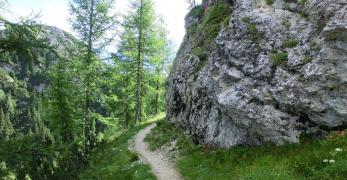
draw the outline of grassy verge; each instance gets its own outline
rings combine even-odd
[[[300,144],[290,144],[278,147],[277,146],[255,147],[236,147],[229,149],[213,149],[206,147],[193,145],[188,137],[184,135],[182,131],[165,121],[160,121],[159,125],[152,131],[146,139],[149,142],[151,149],[157,149],[166,143],[176,139],[178,148],[182,157],[176,164],[185,179],[280,179],[347,179],[347,137],[340,134],[333,133],[324,140],[317,140],[307,137],[303,137]]]
[[[121,132],[108,133],[109,138],[107,138],[107,142],[99,147],[98,147],[96,152],[89,157],[90,166],[85,171],[80,174],[80,179],[87,179],[118,180],[128,180],[145,179],[147,180],[156,179],[155,175],[151,171],[149,165],[144,164],[140,163],[139,158],[137,154],[132,152],[128,149],[129,144],[129,140],[137,134],[140,130],[144,128],[151,123],[156,121],[166,115],[162,113],[145,122],[140,124],[134,128]]]

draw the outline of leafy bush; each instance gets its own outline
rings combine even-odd
[[[288,60],[288,53],[286,52],[279,52],[275,54],[272,54],[270,57],[270,58],[273,63],[275,66],[283,64],[286,64]]]
[[[295,39],[288,39],[286,40],[285,40],[283,44],[284,48],[292,48],[296,47],[299,43],[299,41]]]

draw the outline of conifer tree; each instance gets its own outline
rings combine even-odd
[[[118,52],[115,61],[116,69],[119,79],[117,85],[127,90],[123,93],[124,91],[118,91],[117,94],[119,102],[123,102],[125,98],[130,106],[122,106],[124,111],[123,115],[127,114],[125,110],[126,109],[131,112],[127,117],[125,121],[131,124],[139,122],[148,114],[155,114],[159,112],[164,103],[163,98],[164,91],[163,89],[164,75],[163,77],[164,62],[168,55],[168,43],[165,26],[162,20],[156,18],[153,6],[153,2],[150,0],[133,0],[130,4],[131,11],[124,17],[123,30]],[[130,122],[127,120],[129,117],[133,118],[135,122]]]
[[[79,35],[84,44],[81,50],[80,58],[83,59],[83,65],[81,68],[85,69],[83,73],[84,79],[83,78],[84,86],[84,110],[83,119],[85,123],[84,127],[85,139],[86,137],[85,146],[86,151],[92,150],[95,145],[95,121],[92,116],[93,110],[92,105],[93,91],[94,93],[93,87],[95,83],[95,80],[100,62],[97,62],[96,55],[101,52],[104,47],[109,43],[112,38],[107,37],[109,30],[113,29],[115,24],[115,17],[109,15],[113,5],[113,0],[70,0],[70,10],[72,17],[71,19],[73,28]]]
[[[5,133],[5,115],[2,107],[0,107],[0,139],[4,139]]]
[[[72,84],[71,80],[71,76],[78,76],[73,73],[72,67],[70,67],[69,61],[65,58],[59,56],[59,60],[57,64],[52,67],[50,75],[50,79],[51,81],[48,92],[48,107],[49,111],[48,116],[51,120],[50,126],[55,134],[60,137],[58,138],[64,143],[71,143],[74,139],[73,135],[75,124],[77,124],[77,118],[75,118],[75,112],[79,112],[79,107],[75,106],[73,109],[72,103],[80,104],[81,103],[76,102],[73,97],[74,95],[79,97],[75,91],[77,87]]]
[[[128,42],[127,53],[125,54],[130,54],[131,61],[134,66],[135,86],[135,117],[134,115],[135,122],[140,122],[143,117],[143,100],[145,84],[145,72],[144,65],[148,63],[148,58],[146,59],[150,54],[152,49],[153,35],[154,32],[153,29],[155,22],[155,15],[152,0],[134,0],[130,2],[130,6],[132,10],[125,18],[124,27],[127,34],[127,39],[124,40]]]
[[[5,135],[5,140],[8,140],[10,136],[14,133],[14,129],[10,120],[10,113],[7,111],[5,114],[5,131],[4,129]]]
[[[0,107],[0,138],[6,141],[9,139],[9,135],[10,136],[14,133],[14,129],[10,120],[10,116],[8,111],[4,111],[2,107]]]

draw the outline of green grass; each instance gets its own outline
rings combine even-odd
[[[106,138],[108,142],[97,148],[97,151],[91,155],[89,159],[90,165],[87,169],[80,174],[80,179],[85,179],[120,180],[128,180],[145,179],[147,180],[156,179],[149,166],[140,162],[137,153],[131,152],[128,148],[129,144],[129,140],[135,136],[139,131],[151,123],[156,121],[165,117],[165,113],[160,113],[160,114],[151,118],[147,121],[140,124],[134,128],[127,130],[123,131],[123,133],[114,132],[114,134],[109,133],[110,138]]]
[[[199,6],[195,6],[194,8],[190,9],[192,10],[188,13],[187,17],[192,17],[190,16],[197,17],[202,17],[204,13],[204,9],[200,4]]]
[[[260,39],[261,37],[257,30],[257,27],[255,23],[252,23],[250,17],[249,17],[246,16],[241,19],[243,23],[247,24],[247,28],[251,38],[257,46],[258,50],[260,47]]]
[[[205,12],[203,7],[199,6],[191,10],[187,17],[193,16],[200,20],[189,26],[187,31],[191,37],[192,41],[192,54],[196,56],[200,59],[198,66],[194,75],[195,79],[197,76],[197,74],[207,62],[210,51],[209,47],[211,43],[218,35],[222,28],[228,25],[230,19],[230,15],[232,11],[232,7],[230,4],[220,2],[210,6]]]
[[[265,0],[266,4],[268,5],[272,5],[274,2],[274,0]]]
[[[312,60],[312,56],[306,55],[305,55],[302,61],[303,61],[304,64],[310,63]]]
[[[288,60],[288,54],[289,53],[285,52],[280,51],[280,52],[270,55],[270,58],[273,63],[274,66],[283,65],[281,64],[286,64]]]
[[[223,3],[218,3],[214,5],[210,6],[204,16],[201,28],[203,30],[204,38],[207,44],[210,44],[212,40],[216,38],[221,29],[221,26],[226,22],[228,22],[228,18],[229,18],[232,11],[231,7],[229,4]]]
[[[284,48],[292,48],[296,47],[299,43],[299,41],[295,39],[288,39],[286,40],[285,40],[283,44]]]
[[[308,137],[301,137],[301,144],[290,144],[282,146],[250,147],[236,147],[229,149],[217,149],[201,146],[193,145],[189,137],[185,136],[182,130],[173,126],[169,123],[162,120],[146,139],[149,142],[151,149],[156,149],[168,142],[177,139],[177,147],[181,153],[182,157],[177,163],[177,167],[185,179],[197,179],[201,180],[218,179],[265,179],[281,179],[285,180],[290,179],[347,179],[347,137],[340,136],[336,134],[332,134],[325,139],[319,140]],[[336,163],[327,163],[322,161],[325,159],[333,159]],[[343,152],[336,152],[335,148],[341,148]]]

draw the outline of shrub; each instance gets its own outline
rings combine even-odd
[[[288,39],[284,41],[283,46],[285,48],[292,48],[296,47],[299,43],[299,41],[294,39]]]
[[[300,13],[300,16],[303,18],[307,19],[309,16],[308,12],[303,11],[303,12]]]
[[[275,2],[272,0],[265,0],[265,1],[267,5],[271,5]]]
[[[319,45],[314,41],[313,40],[310,44],[310,50],[314,51],[319,49]]]
[[[243,22],[247,24],[248,33],[249,32],[251,36],[251,38],[256,44],[259,49],[259,47],[260,35],[258,34],[256,25],[255,23],[251,23],[250,18],[246,16],[247,17],[243,17],[242,19],[242,23]]]
[[[249,33],[253,34],[257,34],[256,24],[252,23],[248,24],[248,29]]]
[[[204,8],[201,7],[203,6],[198,6],[194,7],[188,14],[187,17],[202,17],[204,12]]]
[[[312,61],[312,57],[308,55],[305,55],[302,61],[303,61],[304,64],[306,64]]]
[[[247,24],[251,23],[250,22],[250,18],[246,16],[242,18],[242,22],[246,23]]]
[[[198,24],[194,23],[196,24],[193,24],[189,26],[187,32],[188,30],[188,33],[192,34],[197,32],[198,28]]]
[[[202,61],[203,61],[207,60],[208,52],[206,52],[203,48],[199,47],[194,48],[192,50],[192,54],[196,56]]]
[[[216,38],[221,29],[221,27],[226,18],[229,18],[230,14],[232,10],[229,4],[223,3],[219,3],[209,7],[205,15],[202,23],[202,27],[206,41],[209,44],[212,40]]]
[[[270,58],[273,63],[276,67],[278,65],[285,64],[288,60],[288,53],[286,52],[279,52],[275,54],[272,54],[270,57]]]

